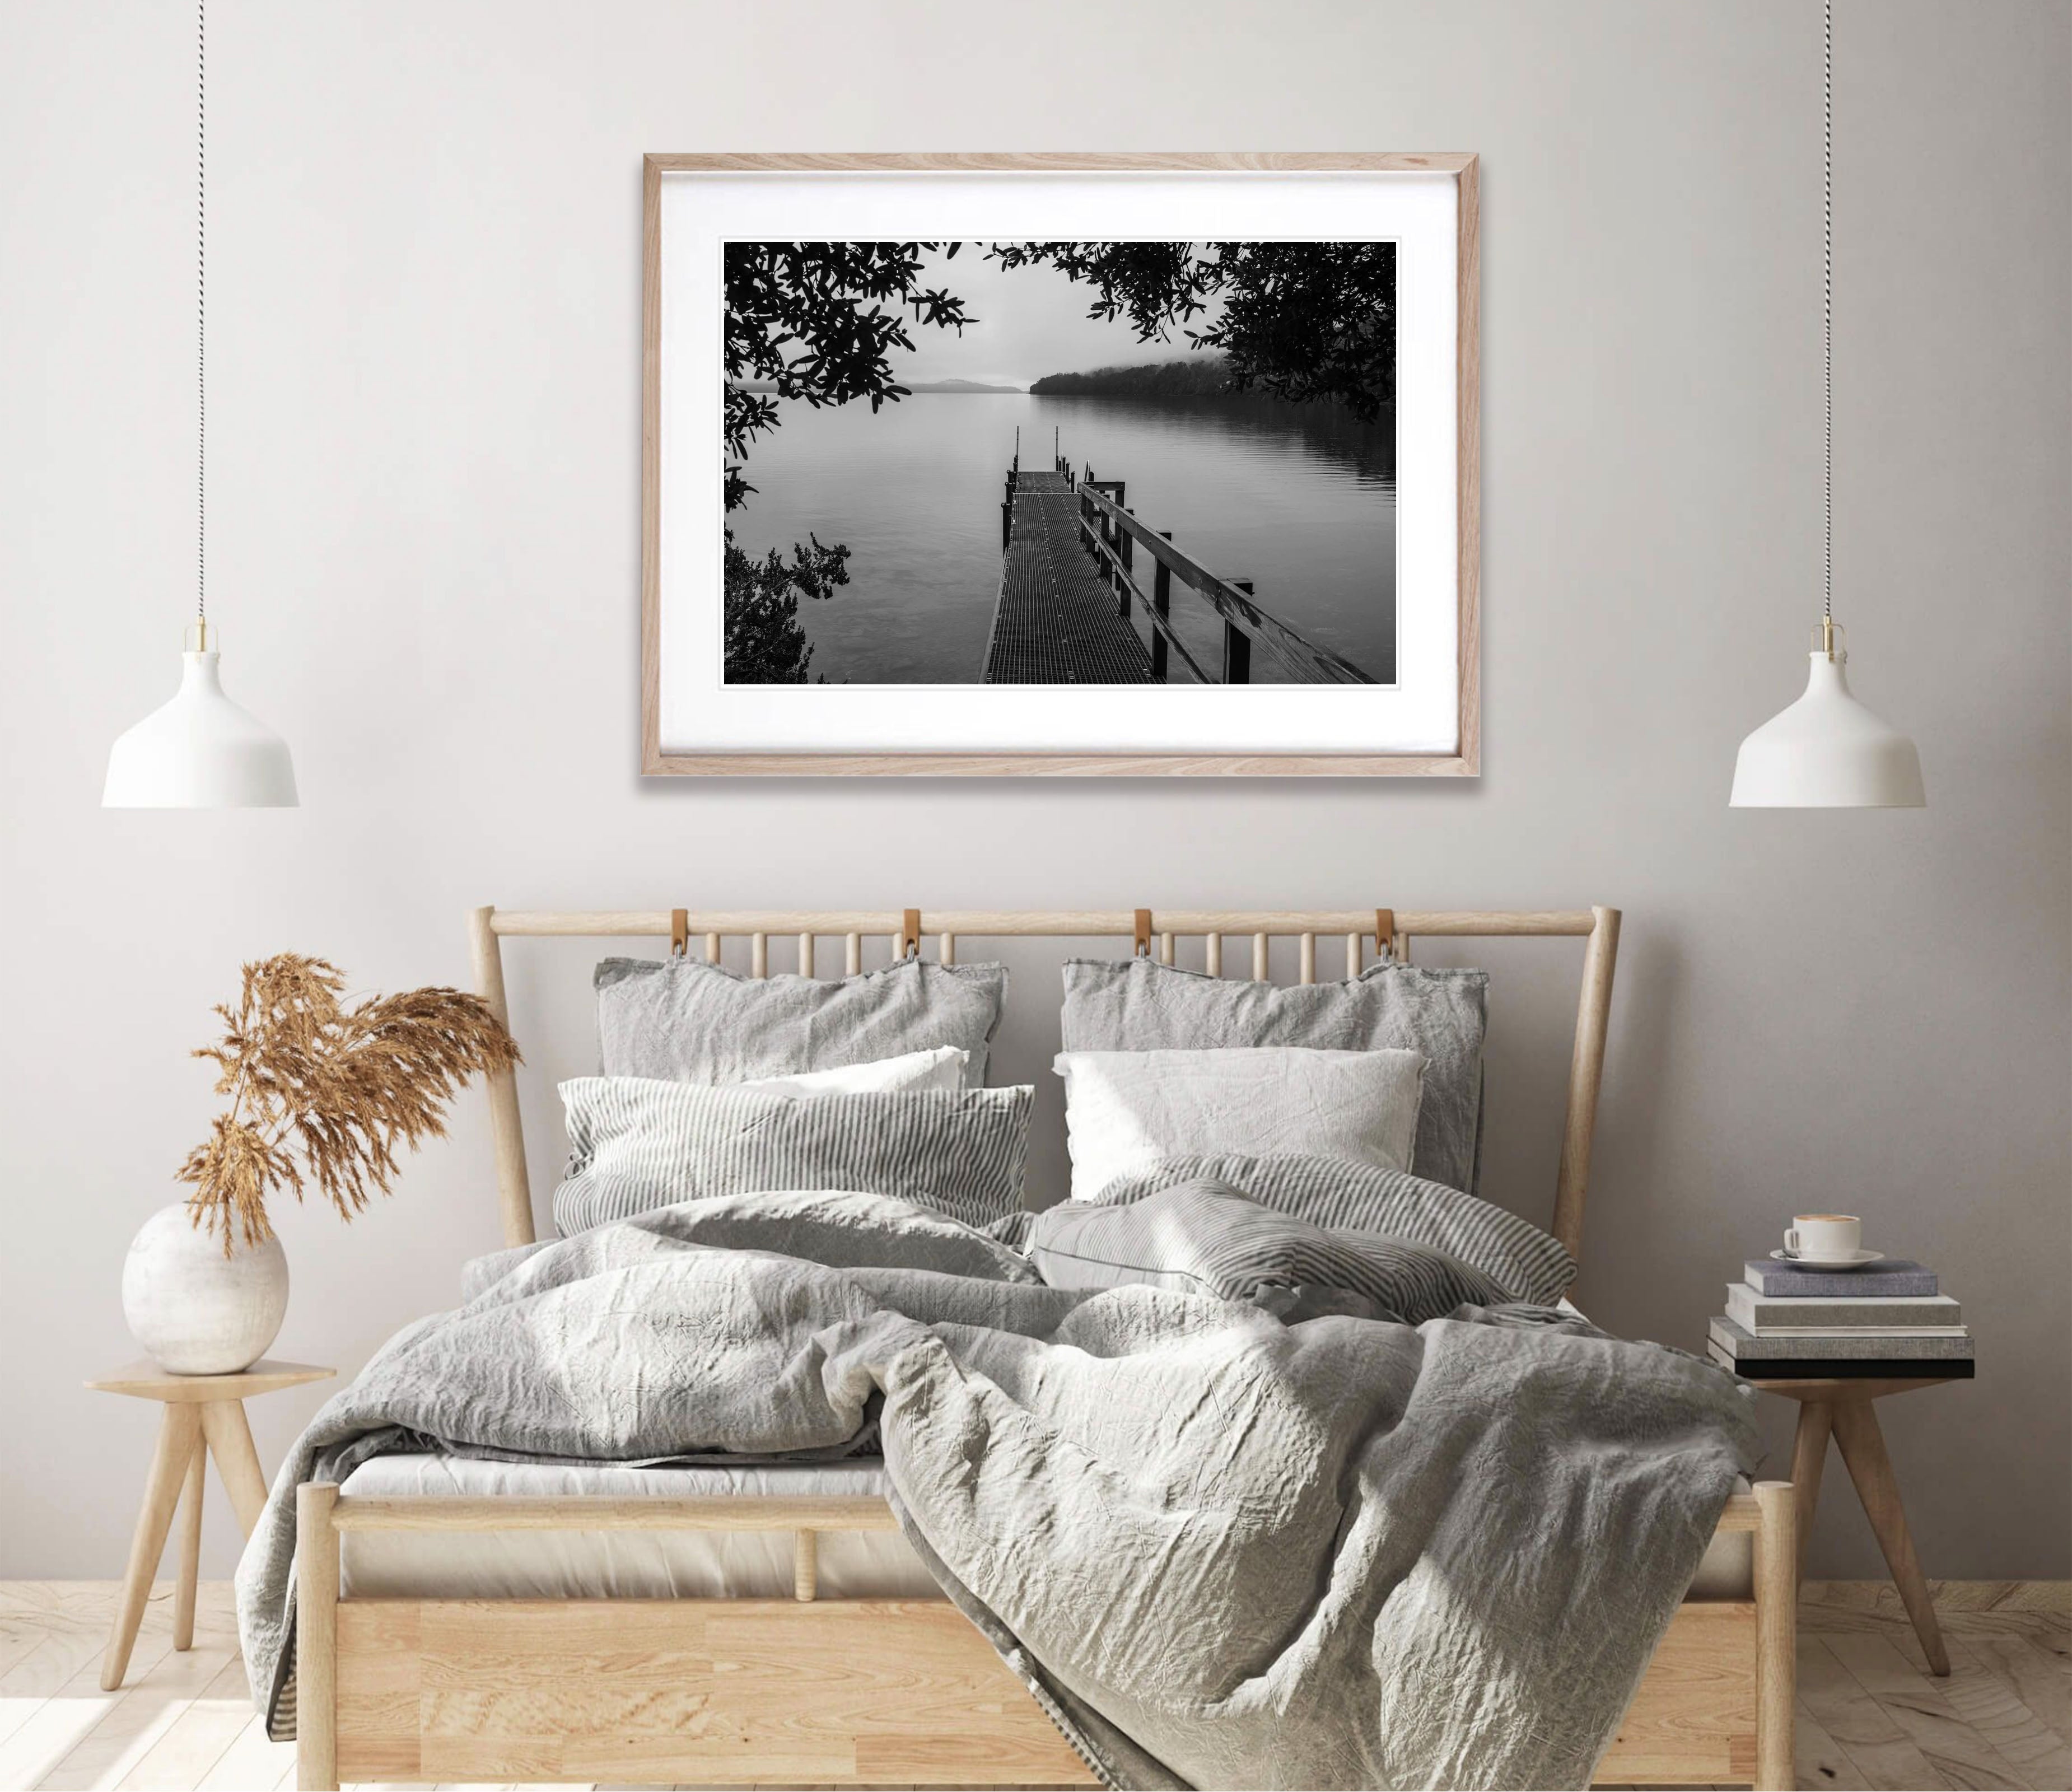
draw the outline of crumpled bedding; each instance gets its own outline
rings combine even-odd
[[[1139,1285],[1072,1293],[1027,1280],[1016,1252],[941,1217],[879,1195],[816,1193],[684,1203],[537,1249],[459,1309],[406,1327],[319,1413],[283,1465],[238,1576],[240,1627],[256,1691],[276,1736],[291,1724],[294,1489],[389,1451],[431,1449],[519,1461],[672,1461],[746,1454],[787,1461],[841,1457],[876,1431],[900,1525],[926,1564],[1110,1785],[1276,1787],[1585,1785],[1694,1569],[1753,1441],[1749,1394],[1723,1371],[1676,1351],[1610,1339],[1577,1321],[1469,1305],[1416,1327],[1337,1314],[1289,1325],[1248,1305]]]

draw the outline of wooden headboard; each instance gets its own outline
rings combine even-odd
[[[845,975],[861,971],[865,938],[886,938],[895,959],[920,951],[925,935],[935,935],[939,962],[954,964],[960,939],[1120,938],[1171,964],[1178,939],[1202,937],[1209,973],[1223,976],[1226,939],[1250,939],[1252,980],[1268,981],[1272,940],[1292,937],[1299,942],[1299,981],[1315,982],[1319,940],[1342,940],[1346,976],[1358,976],[1366,966],[1367,943],[1407,962],[1413,938],[1579,938],[1586,941],[1551,1231],[1579,1261],[1585,1203],[1621,918],[1619,910],[1600,906],[1572,911],[692,911],[684,910],[532,912],[477,908],[468,917],[478,990],[501,1021],[509,1022],[500,942],[516,937],[663,938],[681,952],[701,939],[706,960],[718,963],[727,938],[748,939],[753,976],[769,975],[769,942],[774,935],[796,939],[796,970],[814,976],[818,942],[838,937],[845,942]],[[506,1070],[488,1083],[504,1235],[507,1246],[533,1243],[535,1232],[515,1074]]]

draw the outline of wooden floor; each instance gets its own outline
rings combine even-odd
[[[1079,500],[1066,479],[1054,472],[1029,471],[1019,475],[997,608],[989,639],[984,675],[985,683],[1108,684],[1150,682],[1149,651],[1119,610],[1116,598],[1079,539]]]
[[[2072,1786],[2072,1586],[2066,1583],[1934,1583],[1954,1672],[1947,1680],[1931,1679],[1893,1589],[1881,1583],[1809,1584],[1801,1608],[1798,1783],[1803,1788],[2012,1788],[2052,1792]],[[101,1653],[117,1593],[115,1583],[0,1583],[0,1787],[267,1788],[294,1785],[293,1746],[265,1741],[249,1704],[226,1583],[207,1583],[201,1589],[192,1650],[171,1650],[171,1584],[154,1589],[124,1689],[105,1694],[98,1686]]]

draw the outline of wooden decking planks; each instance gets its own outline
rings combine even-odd
[[[1118,614],[1117,600],[1078,539],[1079,501],[1067,480],[1055,472],[1031,471],[1020,475],[1013,503],[1009,536],[984,671],[985,683],[1119,684],[1151,682],[1149,653],[1128,621]]]

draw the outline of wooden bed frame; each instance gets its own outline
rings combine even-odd
[[[894,1528],[890,1510],[878,1498],[342,1498],[334,1485],[298,1488],[297,1660],[299,1785],[326,1789],[351,1782],[588,1781],[705,1786],[1087,1787],[1096,1776],[980,1633],[950,1602],[816,1599],[816,1539],[821,1532]],[[1599,1784],[1793,1786],[1796,1536],[1790,1486],[1769,1482],[1729,1501],[1719,1531],[1753,1534],[1753,1597],[1686,1601],[1678,1609],[1599,1768]],[[1405,960],[1414,937],[1539,936],[1587,942],[1552,1227],[1577,1257],[1620,920],[1615,909],[1564,912],[954,912],[926,916],[942,962],[953,963],[960,938],[1120,937],[1171,964],[1178,937],[1203,936],[1207,969],[1222,975],[1225,937],[1251,939],[1251,976],[1267,980],[1274,938],[1296,938],[1301,980],[1314,981],[1320,940],[1342,939],[1348,974],[1360,972],[1368,940]],[[339,1536],[351,1531],[483,1532],[520,1529],[783,1531],[794,1537],[793,1600],[439,1600],[339,1597]],[[919,951],[921,912],[508,913],[483,907],[470,916],[479,992],[508,1020],[500,942],[508,937],[662,938],[717,963],[727,938],[747,937],[753,975],[767,976],[771,936],[796,935],[799,968],[812,975],[818,940],[842,937],[848,974],[861,969],[865,938],[887,937],[897,957]],[[507,1071],[488,1087],[506,1243],[532,1243],[535,1231],[515,1078]]]

